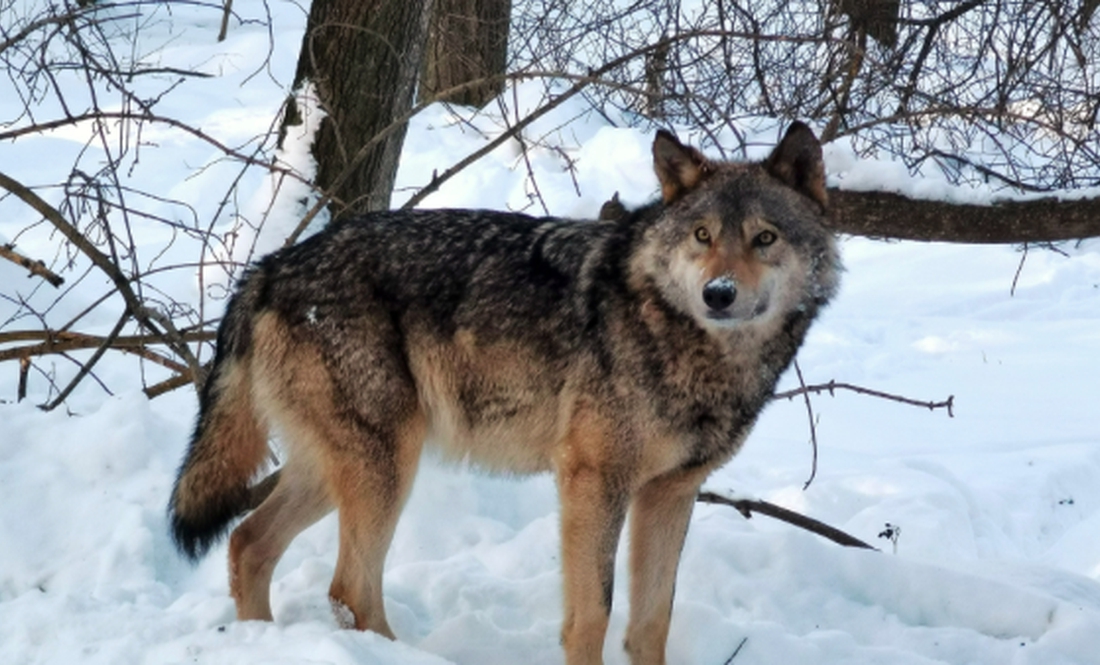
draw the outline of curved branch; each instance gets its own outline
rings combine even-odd
[[[697,496],[697,502],[730,506],[736,509],[748,520],[754,512],[775,518],[811,532],[844,546],[878,551],[876,548],[849,534],[817,520],[801,514],[761,500],[747,499],[731,499],[705,490]]]

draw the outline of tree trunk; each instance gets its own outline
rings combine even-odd
[[[347,174],[343,175],[359,149],[411,107],[432,0],[313,0],[293,86],[300,90],[307,82],[311,83],[326,115],[315,136],[312,151],[317,163],[316,184],[327,191],[336,183],[332,208],[334,219],[343,214],[388,209],[405,131],[404,127],[371,149],[365,158]]]
[[[418,97],[421,102],[433,100],[439,93],[452,87],[505,73],[511,8],[511,0],[435,0],[425,53]],[[503,79],[473,86],[459,93],[445,97],[446,101],[479,108],[503,91]]]
[[[863,32],[885,46],[892,47],[896,45],[898,20],[900,15],[900,0],[837,0],[836,6],[840,13],[847,15],[854,30]]]

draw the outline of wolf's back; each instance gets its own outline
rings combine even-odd
[[[265,459],[267,432],[257,415],[253,401],[250,369],[254,317],[258,307],[264,276],[260,270],[246,274],[228,306],[218,331],[216,355],[211,369],[201,389],[198,420],[187,452],[178,474],[168,508],[173,538],[179,550],[192,559],[198,559],[224,533],[230,521],[248,508],[250,483]]]

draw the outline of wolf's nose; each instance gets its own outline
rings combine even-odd
[[[734,283],[729,277],[720,277],[710,281],[704,286],[703,293],[703,300],[708,307],[713,310],[720,311],[725,309],[732,305],[736,298],[737,291]]]

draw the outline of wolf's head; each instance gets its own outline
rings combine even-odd
[[[835,293],[839,263],[832,236],[822,224],[827,203],[821,147],[812,131],[802,123],[791,124],[779,145],[764,162],[749,164],[712,161],[663,130],[657,133],[653,146],[654,167],[661,186],[664,211],[646,231],[642,246],[631,268],[632,275],[656,286],[669,304],[688,314],[707,329],[723,329],[774,320],[777,315],[796,310],[816,309]]]

